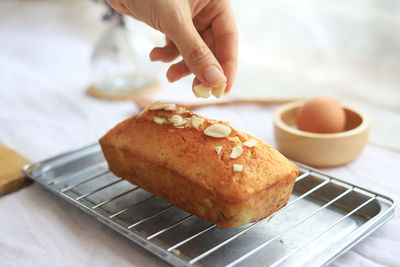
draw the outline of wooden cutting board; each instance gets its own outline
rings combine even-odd
[[[29,160],[15,151],[5,146],[4,144],[0,143],[0,196],[19,189],[26,185],[30,184],[31,180],[24,175],[21,169],[24,165],[30,163],[30,160]]]

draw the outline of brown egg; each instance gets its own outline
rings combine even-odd
[[[305,102],[304,106],[298,110],[296,122],[299,129],[305,131],[317,133],[336,133],[344,130],[345,125],[346,121],[345,112],[338,101],[327,97],[317,97],[309,100]]]

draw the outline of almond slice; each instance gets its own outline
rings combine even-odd
[[[150,107],[150,110],[162,110],[162,109],[167,111],[171,111],[176,109],[176,105],[174,104],[157,104],[159,105],[154,105]]]
[[[243,168],[243,165],[239,164],[233,164],[233,168],[234,172],[241,172]]]
[[[171,123],[176,124],[182,123],[180,122],[184,119],[179,115],[173,115],[168,119]]]
[[[241,143],[241,142],[238,136],[233,136],[235,137],[229,137],[229,141],[230,140],[237,143]]]
[[[222,146],[216,146],[215,149],[218,155],[221,151],[222,149]]]
[[[175,127],[182,126],[182,128],[184,124],[185,125],[188,121],[188,119],[182,119],[179,123],[175,123],[174,125]]]
[[[205,129],[204,132],[205,135],[210,136],[216,138],[223,138],[229,136],[230,132],[231,134],[231,129],[227,126],[220,124],[213,124]]]
[[[212,92],[211,90],[212,95],[216,97],[216,98],[220,98],[224,93],[226,86],[226,81],[225,79],[224,83],[217,87],[212,88]]]
[[[145,113],[152,107],[155,105],[157,105],[161,102],[159,101],[155,101],[157,102],[154,102],[150,104],[146,107],[139,113],[138,117],[140,117]]]
[[[194,86],[193,90],[196,97],[207,98],[211,97],[210,96],[210,92],[212,89],[211,87],[205,86],[201,84]]]
[[[205,119],[194,116],[192,116],[190,120],[192,125],[197,129],[199,129],[199,126],[205,122]]]
[[[189,113],[190,113],[190,111],[185,109],[184,107],[179,107],[176,113],[178,114]]]
[[[156,116],[154,116],[153,119],[154,122],[158,124],[162,125],[162,124],[167,122],[168,121],[164,118]]]
[[[255,147],[253,146],[257,145],[258,141],[255,139],[250,139],[243,143],[244,146],[251,147]]]
[[[237,146],[233,148],[231,154],[230,153],[230,158],[234,159],[238,157],[242,154],[243,150],[244,149],[240,146]]]

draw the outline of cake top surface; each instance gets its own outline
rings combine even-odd
[[[265,142],[235,129],[227,122],[204,118],[182,107],[178,107],[174,104],[162,104],[154,103],[140,113],[126,120],[115,127],[110,132],[120,149],[134,148],[134,153],[138,153],[145,158],[155,160],[159,166],[164,166],[179,173],[227,201],[234,203],[246,200],[264,189],[277,183],[286,183],[287,178],[297,174],[298,167]]]

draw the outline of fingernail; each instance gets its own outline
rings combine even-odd
[[[222,72],[218,67],[214,66],[210,66],[210,67],[206,69],[203,73],[203,76],[204,78],[210,86],[219,86],[225,83],[226,81],[225,75]]]

